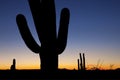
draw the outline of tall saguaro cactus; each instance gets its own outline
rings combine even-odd
[[[57,36],[56,27],[56,18],[55,7],[54,0],[28,0],[32,14],[36,30],[40,41],[41,45],[38,45],[32,35],[28,27],[26,19],[25,19],[24,15],[20,14],[18,14],[16,19],[18,26],[19,30],[24,41],[28,47],[29,48],[34,52],[39,54],[40,56],[41,66],[41,70],[48,71],[53,71],[58,69],[58,54],[61,54],[64,50],[66,46],[67,42],[68,29],[69,19],[70,14],[68,9],[67,8],[63,8],[61,12],[59,28],[58,34]]]

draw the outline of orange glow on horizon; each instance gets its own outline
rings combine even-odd
[[[100,68],[99,66],[97,67],[97,66],[92,64],[88,64],[88,66],[86,63],[86,69],[89,70],[97,68],[100,69],[101,70],[114,69],[120,68],[120,65],[112,65],[114,66],[106,65],[102,65]],[[20,70],[21,69],[40,69],[40,66],[39,65],[35,65],[29,64],[27,65],[16,65],[16,69]],[[78,69],[77,65],[61,65],[63,64],[59,65],[58,69],[59,68],[60,69],[64,69],[75,70],[73,69],[77,70]],[[8,66],[4,65],[2,66],[0,66],[0,69],[3,70],[10,69],[10,66],[6,65]]]

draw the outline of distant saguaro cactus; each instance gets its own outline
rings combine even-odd
[[[10,68],[12,70],[16,70],[16,61],[17,60],[13,59],[13,63]]]
[[[83,58],[80,52],[79,57],[80,55],[80,59],[79,60],[78,58],[78,70],[81,70],[79,69],[84,70],[86,69],[85,66],[85,54],[83,52]],[[79,61],[80,60],[80,62]]]
[[[34,22],[39,39],[41,43],[41,46],[37,44],[34,38],[33,38],[31,33],[28,27],[27,22],[25,18],[22,14],[17,15],[16,22],[17,20],[18,27],[22,37],[24,41],[28,47],[29,48],[34,52],[37,53],[39,53],[40,57],[41,65],[41,70],[48,71],[53,71],[58,69],[58,54],[62,53],[64,50],[66,46],[67,42],[68,29],[69,19],[70,14],[68,9],[67,8],[63,8],[61,12],[60,21],[59,30],[57,36],[56,27],[56,18],[55,7],[54,0],[28,0],[32,14]]]

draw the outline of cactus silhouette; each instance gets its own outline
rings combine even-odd
[[[54,0],[28,0],[32,14],[36,30],[40,41],[41,45],[38,45],[32,35],[28,27],[27,22],[24,16],[25,15],[19,14],[17,15],[16,19],[18,26],[19,30],[24,41],[28,47],[29,48],[34,52],[39,54],[40,56],[41,66],[41,70],[48,71],[58,70],[58,55],[62,53],[64,50],[66,46],[67,42],[68,29],[69,21],[70,14],[68,9],[67,8],[63,8],[61,12],[60,19],[60,21],[58,34],[57,36],[56,25],[56,18],[55,7]]]
[[[78,60],[77,58],[78,66],[78,70],[80,70],[79,58]]]
[[[12,70],[16,70],[16,61],[17,60],[13,59],[13,63],[10,68]]]
[[[80,61],[80,67],[82,71],[83,69],[83,61],[81,53],[80,54],[80,59],[81,63]]]

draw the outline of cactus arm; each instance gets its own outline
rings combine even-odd
[[[40,23],[41,25],[41,19],[42,21],[41,16],[42,15],[41,11],[42,13],[41,8],[40,0],[28,0],[30,6],[30,10],[31,10],[34,22],[36,29],[36,30],[40,30],[36,28],[42,27],[41,26]],[[38,31],[37,32],[38,34]]]
[[[33,18],[37,32],[39,39],[41,43],[41,46],[48,46],[46,47],[53,45],[53,44],[56,40],[55,41],[56,37],[56,20],[55,11],[55,7],[54,0],[40,0],[42,1],[38,0],[28,0],[30,7],[30,9],[32,13]]]
[[[40,0],[28,0],[30,7],[30,8],[33,18],[35,26],[38,36],[39,37],[40,37],[38,33],[40,33],[39,29],[40,30],[41,30],[40,27],[42,26],[41,22],[42,18],[41,20],[42,11],[41,8],[41,4]],[[39,38],[39,39],[40,39],[41,38]]]
[[[66,8],[64,8],[61,13],[60,24],[58,35],[57,42],[57,53],[59,54],[63,52],[66,46],[67,42],[68,28],[69,23],[70,13],[68,9]]]
[[[33,38],[27,25],[27,23],[25,17],[23,15],[19,14],[20,15],[17,15],[16,21],[20,32],[22,37],[24,41],[28,47],[29,48],[34,52],[37,53],[41,52],[40,51],[40,47]]]

